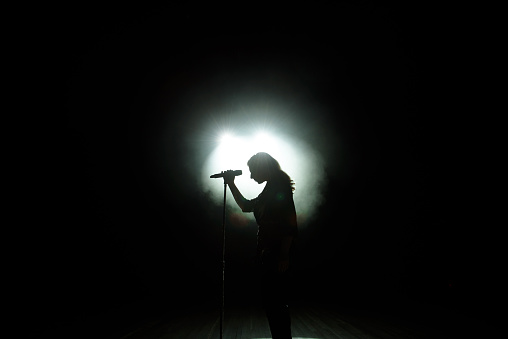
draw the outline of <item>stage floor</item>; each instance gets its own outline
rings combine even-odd
[[[388,315],[337,311],[334,307],[320,306],[300,306],[291,308],[292,324],[292,334],[294,339],[308,339],[312,338],[327,339],[351,339],[355,338],[370,339],[378,338],[385,339],[395,339],[406,338],[410,339],[429,338],[439,339],[460,337],[465,333],[470,332],[465,328],[453,328],[461,325],[456,318],[443,326],[443,318],[434,324]],[[217,309],[205,312],[196,312],[171,318],[162,318],[148,323],[125,335],[122,339],[137,339],[204,338],[220,338],[220,315]],[[267,321],[262,310],[254,307],[234,307],[225,310],[223,333],[223,338],[252,339],[271,338]]]
[[[356,304],[352,307],[341,305],[307,303],[290,306],[293,339],[352,339],[356,338],[367,339],[419,339],[430,338],[434,339],[471,338],[495,338],[502,337],[497,329],[501,323],[486,318],[479,319],[479,313],[467,315],[442,309],[412,305],[405,306],[392,303],[379,303],[373,308]],[[220,309],[209,304],[195,305],[191,308],[176,308],[176,305],[165,304],[162,311],[143,316],[138,311],[153,309],[149,305],[129,309],[109,311],[98,317],[90,317],[48,328],[28,337],[39,338],[64,338],[147,339],[203,339],[220,338]],[[272,338],[264,312],[256,303],[252,302],[238,305],[226,304],[223,327],[223,339],[259,339]]]

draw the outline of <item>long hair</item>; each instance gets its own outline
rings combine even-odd
[[[272,156],[267,153],[263,152],[259,152],[253,156],[248,160],[247,164],[249,168],[265,170],[268,174],[270,178],[274,178],[281,177],[285,181],[291,186],[291,190],[294,191],[295,189],[294,185],[294,181],[290,178],[288,174],[282,170],[279,163]]]

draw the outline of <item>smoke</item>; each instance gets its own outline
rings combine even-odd
[[[223,204],[223,179],[211,179],[210,175],[226,170],[242,170],[243,174],[235,178],[235,183],[245,198],[252,199],[258,196],[264,188],[265,183],[259,184],[250,178],[250,174],[247,164],[248,159],[258,152],[266,152],[273,156],[279,163],[282,169],[291,177],[295,184],[294,200],[299,222],[299,226],[304,227],[314,217],[318,207],[323,202],[327,181],[325,170],[325,158],[318,148],[300,138],[283,133],[273,122],[269,124],[272,128],[260,127],[264,124],[251,124],[250,128],[238,128],[242,133],[235,134],[235,126],[230,124],[227,130],[221,129],[222,136],[218,134],[215,143],[215,149],[202,160],[203,165],[200,175],[201,189],[208,194],[215,203]],[[241,213],[229,190],[227,190],[227,203],[232,213]],[[250,212],[246,218],[253,220],[253,216]]]
[[[320,103],[310,95],[307,85],[282,77],[260,77],[252,76],[246,80],[235,78],[227,78],[227,74],[218,79],[211,77],[182,93],[179,105],[171,104],[172,115],[179,118],[169,120],[167,134],[177,126],[180,134],[185,136],[186,172],[193,174],[200,191],[215,204],[223,205],[223,179],[211,179],[210,175],[226,170],[242,170],[244,174],[235,178],[236,184],[246,199],[253,199],[261,193],[265,184],[258,184],[250,178],[247,162],[250,157],[260,151],[266,152],[273,156],[295,183],[294,199],[300,228],[305,227],[316,215],[319,206],[323,204],[328,180],[326,172],[341,160],[341,145],[336,128],[336,122],[329,119],[337,112],[331,112],[325,103]],[[227,189],[227,202],[229,211],[236,215],[243,214]],[[238,218],[254,220],[252,212]]]

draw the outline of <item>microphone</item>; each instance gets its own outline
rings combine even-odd
[[[227,175],[238,176],[242,174],[242,170],[228,170],[226,171],[222,171],[221,173],[215,174],[210,176],[210,178],[222,178]]]

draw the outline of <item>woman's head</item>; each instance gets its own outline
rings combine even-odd
[[[249,167],[251,174],[251,178],[255,180],[256,182],[261,183],[270,179],[277,173],[281,171],[280,165],[273,157],[268,154],[264,152],[259,152],[250,158],[247,164]]]
[[[280,180],[280,179],[287,180],[290,185],[292,186],[292,190],[294,190],[294,184],[290,178],[285,172],[281,170],[279,163],[271,156],[267,153],[263,152],[259,152],[250,158],[247,164],[251,173],[251,178],[257,182],[260,183],[273,179]]]

